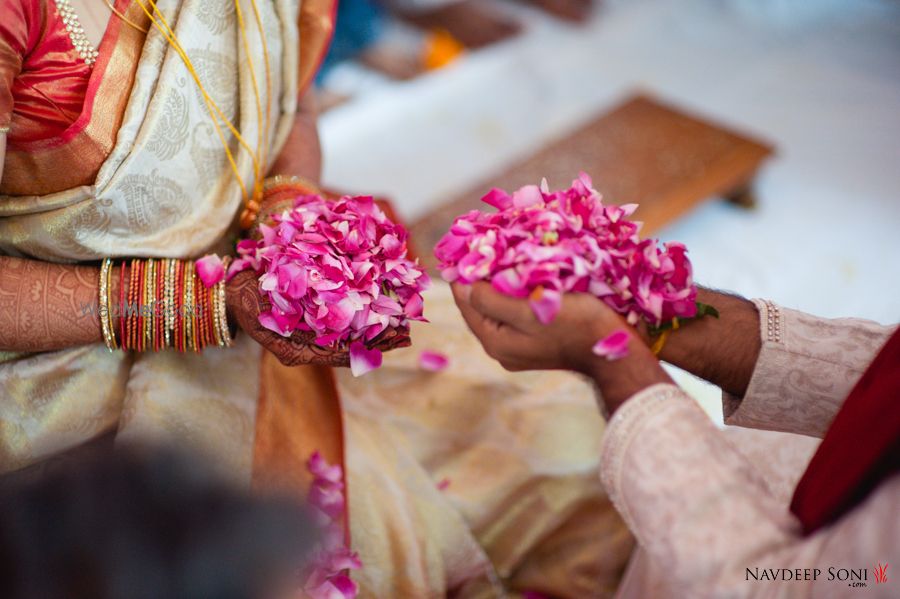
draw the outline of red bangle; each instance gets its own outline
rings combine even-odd
[[[126,269],[126,263],[124,259],[120,266],[119,306],[119,328],[120,346],[123,351],[127,350],[126,343],[124,318],[125,320],[125,300],[127,295],[125,287]]]
[[[200,289],[202,282],[195,276],[195,267],[191,269],[192,285],[193,304],[192,325],[192,338],[194,351],[199,353],[202,349],[200,345],[200,314],[198,314],[199,306],[199,300],[201,293]]]
[[[187,336],[187,331],[185,321],[187,314],[185,310],[184,295],[184,272],[187,266],[182,261],[181,267],[178,271],[178,287],[177,292],[180,309],[178,313],[179,318],[178,345],[178,351],[183,352],[187,351],[187,344],[185,340]]]
[[[145,291],[145,280],[147,265],[144,260],[139,261],[138,276],[138,283],[136,295],[138,311],[135,325],[135,349],[141,353],[144,349],[144,338],[143,329],[144,319],[143,315]]]
[[[163,329],[164,317],[164,305],[163,292],[164,288],[165,260],[160,260],[158,264],[155,293],[156,303],[154,314],[156,319],[154,324],[155,336],[155,351],[161,351],[164,347],[164,333]]]
[[[200,347],[204,348],[208,345],[206,321],[207,290],[202,281],[199,281],[198,290],[199,330],[199,335]]]
[[[182,295],[182,279],[183,263],[179,260],[176,265],[174,277],[174,305],[175,313],[174,330],[173,332],[174,336],[173,345],[178,352],[184,352],[181,341],[183,324],[182,319],[183,314]]]
[[[141,262],[138,295],[138,303],[140,307],[137,324],[137,347],[138,351],[142,352],[146,351],[146,341],[144,331],[146,317],[144,316],[146,296],[146,283],[148,267],[148,263],[143,260]]]
[[[134,258],[131,267],[131,275],[129,283],[128,306],[127,333],[129,349],[136,349],[135,329],[138,306],[136,306],[137,287],[139,283],[140,261]]]

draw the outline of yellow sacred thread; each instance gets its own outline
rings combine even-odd
[[[249,154],[252,162],[255,181],[254,192],[261,191],[263,177],[261,175],[263,151],[258,140],[255,153],[237,129],[206,91],[193,64],[166,19],[153,0],[147,0],[152,11],[147,8],[142,0],[135,0],[154,26],[164,37],[173,49],[181,58],[185,66],[201,93],[234,175],[242,191],[245,205],[249,206],[256,196],[249,193],[237,166],[236,161],[220,127],[219,120],[223,122],[238,142]],[[238,16],[238,23],[248,58],[252,85],[257,106],[257,123],[262,129],[262,117],[260,93],[246,35],[242,14],[238,5],[239,0],[235,0],[235,5]],[[271,94],[268,48],[262,30],[260,15],[255,0],[250,0],[256,18],[262,44],[266,71],[267,99]],[[268,134],[270,109],[267,103],[265,125],[262,132],[265,144],[268,144]],[[123,20],[135,26],[117,11],[111,7]],[[158,13],[158,18],[152,13]]]

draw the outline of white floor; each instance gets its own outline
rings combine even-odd
[[[637,87],[770,140],[778,146],[778,153],[759,180],[759,208],[751,213],[713,201],[664,230],[663,237],[687,243],[699,282],[826,316],[861,316],[887,323],[900,322],[900,4],[886,0],[608,0],[589,25],[577,28],[539,18],[529,10],[517,10],[530,26],[525,36],[466,57],[447,69],[408,83],[383,85],[322,117],[326,183],[345,189],[389,194],[407,218],[415,217],[610,106]],[[713,390],[685,381],[708,406],[716,403]]]

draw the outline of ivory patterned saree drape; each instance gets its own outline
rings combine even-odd
[[[590,387],[568,374],[510,375],[489,361],[461,321],[444,286],[430,293],[427,309],[433,324],[413,330],[415,347],[388,354],[383,370],[356,380],[344,371],[308,367],[286,368],[243,334],[232,349],[207,349],[202,355],[110,353],[101,345],[30,355],[0,355],[0,471],[9,472],[36,464],[96,439],[114,434],[117,442],[143,438],[172,439],[200,449],[221,472],[242,483],[304,491],[309,480],[302,462],[315,449],[332,461],[343,461],[347,472],[351,543],[364,559],[363,571],[355,574],[365,597],[444,597],[449,589],[464,597],[500,597],[510,589],[544,591],[559,597],[605,596],[613,589],[633,543],[594,476],[602,426]],[[9,155],[0,202],[0,253],[58,262],[94,261],[102,257],[197,257],[211,250],[228,251],[242,198],[197,87],[179,57],[156,30],[145,37],[120,24],[118,35],[106,38],[93,74],[80,124],[64,138],[28,155]],[[252,20],[247,28],[250,52],[245,54],[236,25],[232,0],[160,0],[159,5],[192,60],[206,89],[254,148],[261,135],[249,66],[251,59],[260,81],[262,45]],[[271,94],[260,84],[263,105],[271,109],[270,158],[283,146],[297,108],[297,93],[312,79],[332,29],[334,0],[259,0],[271,66]],[[454,363],[447,372],[432,375],[417,369],[417,351],[428,348],[451,353]],[[244,181],[252,182],[252,160],[229,135]],[[147,25],[139,6],[120,0],[130,20]],[[451,480],[445,492],[436,486],[442,476]]]
[[[0,251],[53,261],[96,260],[103,256],[142,256],[195,257],[210,250],[227,237],[242,198],[201,96],[179,56],[156,29],[145,38],[121,23],[119,36],[107,44],[91,79],[80,131],[34,152],[30,162],[36,171],[49,172],[38,164],[51,161],[54,172],[66,173],[86,135],[92,139],[91,147],[103,149],[110,123],[120,122],[111,148],[92,183],[46,195],[7,196],[0,199]],[[2,463],[5,470],[21,467],[115,429],[118,437],[172,437],[195,444],[221,462],[222,469],[239,480],[249,480],[258,379],[259,348],[244,338],[233,351],[211,350],[200,356],[107,353],[101,345],[17,358],[0,366],[0,378],[7,400],[2,404],[4,437]],[[164,0],[158,4],[194,64],[203,84],[228,118],[234,120],[252,148],[263,133],[257,126],[256,94],[234,18],[234,5],[226,0]],[[296,107],[298,76],[297,3],[284,0],[259,4],[269,53],[274,56],[269,97],[260,81],[263,109],[268,102],[271,110],[273,149],[277,149],[289,130]],[[258,77],[262,72],[262,44],[255,26],[245,28]],[[242,177],[252,182],[251,156],[230,139]],[[133,3],[128,10],[129,19],[147,26],[141,7]],[[4,169],[14,178],[27,175],[15,160]],[[35,188],[51,186],[49,174]],[[131,81],[130,90],[122,103],[122,88]]]

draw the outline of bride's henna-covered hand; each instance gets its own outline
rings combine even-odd
[[[98,267],[54,263],[11,257],[0,256],[0,351],[14,351],[29,352],[50,351],[101,342],[102,338],[99,317],[99,271]],[[111,297],[116,297],[118,286],[118,275],[112,277]]]
[[[349,354],[346,348],[329,348],[314,344],[315,335],[313,332],[296,331],[291,338],[286,338],[262,326],[258,319],[260,313],[270,309],[269,305],[259,292],[257,276],[249,271],[243,271],[234,276],[226,285],[226,301],[230,320],[236,324],[262,346],[273,353],[284,365],[291,366],[306,364],[313,364],[340,367],[349,366]],[[376,340],[374,345],[383,351],[410,346],[409,332],[406,328],[386,331]]]

